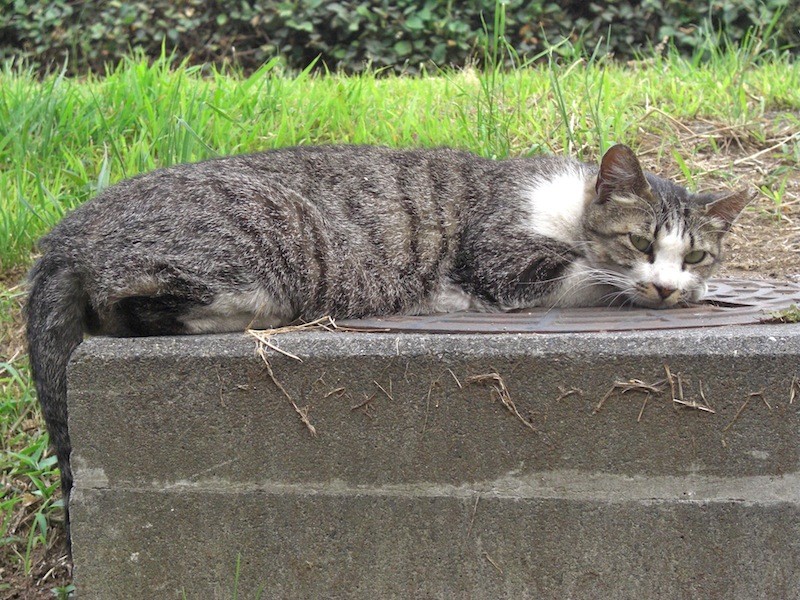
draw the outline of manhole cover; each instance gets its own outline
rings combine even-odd
[[[403,316],[337,321],[340,326],[363,329],[399,332],[475,333],[549,333],[619,331],[688,328],[760,323],[778,311],[783,310],[794,304],[800,306],[800,284],[786,282],[727,279],[709,282],[709,292],[703,302],[687,307],[660,310],[641,308],[621,308],[617,307],[533,309],[510,313],[456,313],[419,316]]]

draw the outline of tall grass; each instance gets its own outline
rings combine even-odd
[[[494,157],[541,152],[568,152],[589,161],[614,141],[635,144],[642,131],[660,131],[669,120],[703,119],[738,124],[756,122],[767,110],[800,108],[800,67],[787,56],[764,52],[753,43],[750,47],[716,52],[702,60],[682,57],[670,51],[633,64],[622,64],[562,46],[534,64],[509,71],[496,66],[480,73],[469,71],[415,77],[284,74],[271,62],[249,77],[217,72],[209,76],[164,57],[152,63],[138,57],[127,60],[104,76],[75,80],[56,75],[39,82],[29,71],[8,66],[0,70],[0,268],[27,263],[34,241],[71,209],[115,181],[156,167],[215,156],[291,145],[341,142],[417,146],[451,145]],[[502,53],[502,44],[491,49]]]

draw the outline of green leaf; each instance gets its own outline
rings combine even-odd
[[[393,46],[393,48],[398,55],[403,57],[411,54],[413,48],[411,43],[404,40],[396,42]]]
[[[405,26],[410,30],[419,30],[423,29],[424,25],[423,21],[416,15],[411,15],[405,22]]]
[[[438,43],[434,48],[431,53],[430,57],[433,62],[437,64],[441,64],[445,61],[446,57],[447,47],[445,43]]]
[[[292,19],[286,21],[287,25],[293,29],[301,31],[312,32],[314,28],[312,23],[309,21],[304,21],[298,22]]]

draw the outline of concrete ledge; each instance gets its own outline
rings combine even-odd
[[[92,339],[79,347],[70,369],[70,414],[76,482],[72,505],[75,579],[81,598],[146,597],[231,598],[239,556],[238,597],[289,598],[765,598],[800,598],[800,441],[798,435],[800,395],[790,404],[792,379],[800,375],[800,326],[775,325],[623,334],[499,335],[370,334],[302,332],[273,338],[280,347],[303,358],[302,363],[276,352],[269,356],[274,373],[300,408],[305,406],[318,435],[313,438],[254,352],[255,340],[243,335],[138,339]],[[665,378],[665,364],[680,377],[684,400],[702,402],[700,389],[715,413],[673,405],[669,391],[649,398],[635,390],[606,396],[615,383],[635,379],[649,384]],[[492,391],[492,381],[467,383],[471,375],[499,374],[519,414],[512,414]]]

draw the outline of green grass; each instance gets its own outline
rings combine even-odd
[[[18,347],[11,355],[0,359],[0,476],[3,486],[0,492],[0,557],[7,557],[20,562],[25,572],[30,572],[35,548],[46,544],[52,535],[48,525],[51,514],[57,503],[55,495],[58,477],[54,457],[48,455],[48,442],[30,382],[26,358]],[[18,320],[14,318],[19,312],[22,290],[18,289],[0,289],[0,348],[8,349],[19,345]]]
[[[767,321],[767,322],[778,323],[800,323],[800,307],[794,304],[784,310],[771,314]]]
[[[712,177],[723,181],[732,177],[727,166],[714,171],[693,158],[723,154],[727,144],[742,144],[752,152],[775,145],[783,160],[762,176],[760,185],[779,208],[800,159],[800,139],[780,133],[797,130],[800,105],[800,65],[787,56],[769,51],[754,37],[740,47],[721,50],[716,45],[687,59],[668,50],[625,65],[594,56],[583,56],[564,43],[534,63],[511,71],[495,68],[415,77],[284,74],[272,62],[248,77],[230,73],[207,73],[162,59],[152,63],[133,57],[105,76],[73,80],[55,75],[42,81],[20,68],[0,68],[0,276],[29,264],[34,241],[74,207],[115,181],[161,166],[216,156],[298,144],[371,143],[402,147],[449,145],[493,157],[562,151],[590,161],[615,142],[647,149],[650,164],[671,165],[673,175],[693,186]],[[51,520],[57,516],[57,474],[30,383],[19,330],[21,289],[0,286],[0,483],[0,560],[12,561],[29,574],[35,552],[53,541]],[[497,56],[507,51],[499,44],[491,50]],[[697,123],[704,127],[689,130],[685,123]]]

